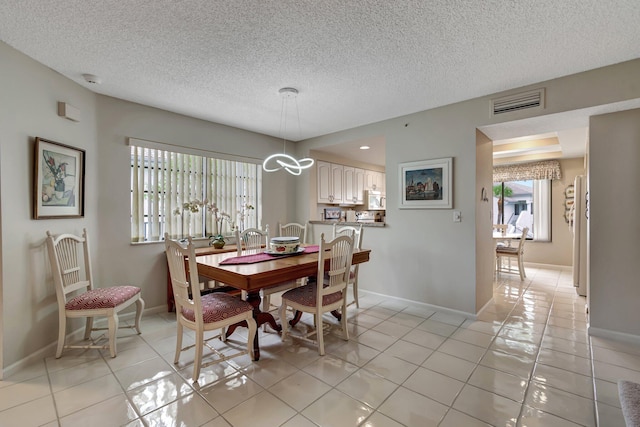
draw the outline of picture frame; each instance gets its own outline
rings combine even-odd
[[[565,190],[565,198],[574,198],[574,185],[572,184],[568,186],[567,186]]]
[[[451,209],[453,206],[452,191],[453,157],[399,163],[400,198],[399,205],[399,209]]]
[[[324,219],[327,220],[339,220],[341,217],[341,209],[339,208],[325,208],[324,211]]]
[[[33,208],[33,219],[74,218],[84,217],[85,150],[42,138],[36,136],[35,145]]]

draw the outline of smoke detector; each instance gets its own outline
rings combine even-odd
[[[91,74],[82,74],[82,75],[86,82],[90,83],[91,84],[100,84],[102,83],[102,79],[98,76]]]

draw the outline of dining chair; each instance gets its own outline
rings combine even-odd
[[[271,305],[271,300],[270,296],[298,286],[302,286],[306,284],[307,278],[302,278],[297,280],[282,282],[284,283],[271,287],[261,289],[262,297],[262,311],[270,311],[279,307]],[[284,224],[278,223],[279,232],[279,236],[298,237],[300,238],[300,244],[306,244],[307,228],[308,223],[303,224],[295,223],[290,223]],[[263,330],[267,331],[267,322],[263,326]]]
[[[257,228],[249,228],[242,231],[235,229],[237,252],[237,256],[247,255],[260,253],[269,248],[269,244],[270,240],[269,235],[269,227],[267,223],[264,230],[261,230]],[[243,301],[247,299],[247,291],[243,290],[241,293]]]
[[[180,353],[195,347],[194,366],[192,380],[197,383],[201,368],[249,353],[254,360],[253,343],[257,328],[253,315],[253,307],[247,302],[238,297],[223,292],[201,295],[195,251],[191,236],[188,238],[186,247],[179,242],[170,239],[168,233],[165,233],[165,248],[174,295],[176,307],[177,329],[177,337],[174,364],[179,364]],[[248,328],[248,334],[246,350],[232,349],[224,353],[209,345],[210,340],[219,339],[226,342],[227,346],[234,347],[224,335],[226,328],[240,322],[244,322]],[[184,328],[191,330],[195,333],[195,344],[182,347]],[[203,363],[203,352],[205,345],[215,356],[213,360]],[[220,330],[218,334],[204,339],[205,332]]]
[[[259,253],[269,248],[269,227],[267,223],[264,230],[261,230],[257,228],[249,228],[242,231],[236,230],[236,238],[237,254],[238,256],[256,253]]]
[[[508,273],[518,273],[523,281],[526,277],[523,258],[524,248],[529,228],[524,226],[519,242],[517,246],[496,246],[496,272],[499,273],[503,272]],[[511,268],[511,263],[505,268],[503,264],[503,258],[510,260],[514,257],[517,261],[518,269],[516,270]]]
[[[117,353],[116,342],[116,331],[120,328],[134,328],[140,334],[140,321],[144,307],[144,301],[141,297],[141,288],[134,286],[123,285],[101,288],[95,287],[91,267],[88,234],[85,227],[81,236],[70,234],[61,234],[56,237],[49,231],[46,232],[46,243],[55,286],[58,306],[58,321],[59,325],[56,358],[60,358],[64,348],[89,348],[102,349],[109,348],[110,356],[115,358]],[[100,345],[94,344],[99,340],[92,340],[90,345],[66,345],[66,326],[67,318],[86,318],[84,340],[90,340],[92,331],[108,330],[108,345]],[[120,326],[118,313],[134,303],[136,304],[135,326]],[[97,317],[105,317],[108,322],[107,328],[94,327],[93,320]]]
[[[341,309],[341,327],[344,340],[348,340],[346,292],[349,280],[349,275],[353,253],[353,239],[348,236],[340,236],[326,243],[323,232],[320,242],[318,256],[318,273],[316,282],[288,290],[282,296],[282,304],[279,310],[280,320],[282,327],[282,342],[289,336],[316,344],[320,355],[325,355],[324,341],[323,314]],[[300,312],[313,314],[315,328],[308,332],[300,334],[290,334],[289,325],[286,319],[287,307]],[[309,338],[315,335],[316,339]]]
[[[352,226],[338,226],[337,224],[333,224],[333,239],[341,235],[345,235],[351,237],[354,242],[354,250],[358,250],[362,248],[363,228],[362,223],[356,227]],[[359,263],[351,267],[349,278],[349,283],[352,287],[354,300],[346,305],[356,304],[359,309],[358,284]]]

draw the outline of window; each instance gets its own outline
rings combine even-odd
[[[200,155],[169,151],[156,148],[164,145],[130,138],[131,152],[131,242],[162,241],[166,231],[172,238],[197,237],[205,237],[213,235],[217,231],[222,234],[228,234],[236,228],[260,227],[261,213],[261,168],[253,163],[212,158]],[[221,222],[222,229],[218,230],[214,216],[210,210],[200,208],[196,213],[183,208],[183,204],[195,200],[215,203],[219,213],[227,214],[226,220]],[[243,209],[250,204],[254,209]]]
[[[494,200],[494,224],[508,224],[507,233],[520,233],[524,227],[529,227],[528,238],[539,241],[550,241],[551,209],[551,180],[530,180],[495,182],[493,186]]]

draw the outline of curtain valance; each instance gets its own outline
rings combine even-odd
[[[550,160],[548,161],[543,161],[501,166],[497,166],[493,168],[493,182],[501,182],[527,180],[561,179],[562,178],[559,160]]]

